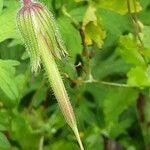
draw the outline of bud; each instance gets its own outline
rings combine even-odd
[[[17,21],[18,27],[21,33],[27,48],[31,61],[32,71],[36,73],[41,64],[42,64],[44,68],[48,78],[50,84],[54,92],[56,98],[58,102],[60,108],[68,124],[72,129],[75,135],[80,146],[80,150],[84,150],[79,134],[77,126],[76,120],[71,103],[70,104],[69,98],[58,69],[56,62],[55,62],[57,58],[60,59],[65,56],[67,55],[61,36],[59,32],[53,16],[44,6],[39,3],[34,3],[30,0],[24,0],[23,7],[19,11],[17,17]]]
[[[38,69],[40,66],[40,54],[39,52],[40,48],[37,40],[40,34],[44,37],[51,52],[55,58],[61,59],[63,55],[64,58],[68,54],[65,49],[64,42],[63,44],[62,38],[60,34],[56,22],[55,24],[55,20],[51,12],[47,10],[44,6],[39,3],[35,3],[29,0],[25,0],[23,4],[23,6],[19,11],[17,17],[17,21],[18,27],[23,37],[26,44],[27,50],[31,60],[31,63],[32,71],[36,73]]]

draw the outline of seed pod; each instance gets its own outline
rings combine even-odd
[[[55,20],[51,12],[47,10],[44,6],[39,3],[34,3],[29,0],[26,0],[24,3],[23,7],[19,10],[17,17],[17,22],[19,30],[20,30],[26,44],[27,50],[29,54],[31,61],[31,63],[32,71],[36,73],[38,69],[40,66],[40,56],[38,43],[37,38],[41,33],[43,35],[46,41],[48,46],[51,47],[51,52],[55,58],[61,59],[61,58],[66,56],[68,54],[65,47],[61,36],[58,30],[57,23],[56,25]]]
[[[58,29],[53,16],[44,6],[39,3],[34,3],[30,1],[32,0],[24,0],[23,7],[19,11],[17,17],[17,19],[18,27],[21,33],[27,48],[31,61],[32,71],[36,73],[41,63],[45,69],[49,82],[53,90],[61,110],[68,124],[72,129],[78,141],[81,150],[84,150],[79,134],[78,130],[75,116],[66,90],[64,85],[60,74],[56,63],[56,59],[60,59],[65,56],[67,55],[67,53],[60,34],[59,33]]]

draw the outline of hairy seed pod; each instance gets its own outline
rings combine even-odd
[[[66,56],[68,54],[64,45],[62,38],[60,34],[56,22],[55,24],[55,20],[51,12],[47,10],[44,6],[38,3],[34,3],[28,0],[25,0],[29,3],[24,3],[23,7],[19,10],[17,17],[17,22],[19,30],[20,30],[26,44],[27,50],[29,54],[31,61],[32,71],[36,73],[38,69],[40,66],[40,56],[38,43],[37,38],[41,33],[43,35],[46,41],[48,46],[51,47],[51,52],[55,58],[61,59],[61,58]]]
[[[41,63],[45,69],[49,82],[53,90],[61,110],[68,124],[72,129],[77,139],[80,146],[80,149],[83,150],[84,149],[81,141],[80,138],[78,130],[75,116],[66,90],[64,85],[60,74],[56,63],[56,60],[66,56],[68,54],[67,53],[60,34],[56,24],[53,16],[52,13],[47,10],[44,6],[39,3],[32,2],[31,0],[24,0],[23,6],[19,11],[17,17],[17,21],[18,27],[21,33],[27,48],[30,57],[32,69],[33,72],[36,73]]]

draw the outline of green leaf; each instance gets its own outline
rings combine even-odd
[[[28,114],[27,113],[23,115],[19,113],[17,115],[13,117],[13,119],[11,123],[11,136],[13,140],[19,141],[19,145],[20,145],[22,149],[27,150],[31,149],[32,150],[36,150],[38,146],[39,140],[40,142],[40,134],[37,133],[33,131],[31,125],[29,123],[29,118],[27,116]],[[32,122],[34,119],[36,118],[32,119]],[[31,113],[30,116],[31,118]],[[30,144],[33,143],[35,144]],[[33,123],[35,123],[34,121]]]
[[[127,133],[126,129],[130,128],[130,127],[132,124],[134,120],[134,118],[129,118],[125,119],[121,121],[115,122],[113,125],[110,133],[111,137],[116,138],[118,138],[116,137],[122,134],[126,134]]]
[[[0,124],[0,131],[5,131],[6,129],[6,127],[4,125]]]
[[[127,77],[128,75],[128,79],[127,81],[128,85],[133,86],[141,87],[146,86],[150,86],[150,70],[149,66],[148,69],[143,68],[143,67],[138,66],[134,68],[133,68],[128,72]]]
[[[88,150],[104,150],[103,139],[101,136],[99,136],[100,133],[99,132],[95,133],[94,134],[94,129],[90,131],[90,133],[86,138],[86,142],[88,146]]]
[[[72,150],[70,149],[74,150],[72,149],[78,149],[77,145],[74,143],[70,142],[70,143],[62,139],[62,140],[55,141],[53,144],[54,145],[48,146],[45,148],[43,149],[47,150],[51,149],[52,150],[61,150],[59,149],[64,150]]]
[[[132,89],[116,88],[112,88],[109,90],[104,102],[104,109],[105,119],[107,123],[107,124],[112,123],[112,124],[117,121],[118,121],[119,117],[120,114],[127,109],[128,109],[129,106],[134,104],[135,101],[136,103],[137,95],[138,94],[136,90]]]
[[[128,16],[122,16],[114,12],[108,11],[110,10],[103,9],[99,9],[98,12],[98,17],[99,15],[102,21],[102,23],[105,29],[107,34],[107,38],[105,40],[103,48],[106,52],[107,51],[111,48],[109,47],[114,47],[116,43],[120,37],[123,33],[133,31],[133,28],[129,20]]]
[[[4,9],[3,13],[0,16],[0,42],[1,42],[9,38],[18,38],[18,35],[16,27],[16,14],[18,9],[18,5],[19,3],[13,1],[12,4],[10,1],[10,6],[8,8]]]
[[[140,47],[138,43],[136,41],[132,34],[127,35],[123,36],[120,38],[119,47],[117,49],[120,54],[125,60],[126,62],[130,64],[137,65],[145,66],[145,62],[143,57],[140,52]]]
[[[77,56],[75,55],[79,53],[79,55],[82,51],[82,43],[79,31],[77,31],[69,20],[65,17],[59,17],[57,21],[61,32],[62,34],[63,39],[66,46],[68,52],[71,57]]]
[[[0,0],[0,15],[2,13],[3,5],[3,0]]]
[[[127,64],[126,64],[124,60],[120,58],[117,57],[119,56],[115,54],[117,53],[113,53],[111,56],[102,60],[99,59],[99,56],[97,59],[99,60],[94,66],[92,71],[94,75],[95,76],[99,79],[101,80],[106,78],[107,77],[114,75],[116,76],[120,74],[126,74],[126,73],[130,68],[131,67]],[[101,69],[97,69],[97,65],[99,68],[103,68]]]
[[[15,69],[14,67],[20,64],[19,63],[18,61],[8,60],[0,60],[0,87],[3,92],[12,100],[14,100],[18,99],[19,95],[18,89],[17,86],[14,81]]]
[[[150,26],[144,26],[142,33],[141,37],[142,35],[142,41],[144,45],[145,48],[150,48]]]
[[[9,149],[10,149],[10,144],[7,138],[4,134],[0,132],[0,148]]]
[[[99,4],[100,7],[103,8],[113,11],[114,11],[122,15],[125,15],[128,11],[127,0],[106,0],[108,1],[104,0],[97,0]],[[142,8],[139,2],[133,0],[129,0],[130,6],[131,11],[132,13],[141,11],[142,9]],[[135,11],[135,7],[136,5],[136,9]],[[134,3],[135,1],[135,5]]]

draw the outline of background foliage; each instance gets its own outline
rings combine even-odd
[[[134,0],[40,0],[44,4],[53,12],[56,18],[68,51],[71,57],[58,63],[77,117],[81,137],[85,146],[85,150],[143,150],[150,149],[150,93],[149,89],[150,85],[150,18],[150,0],[142,0],[138,1]],[[47,80],[42,70],[36,77],[31,74],[30,69],[30,61],[27,54],[19,33],[16,27],[16,13],[21,4],[18,0],[0,0],[0,150],[43,150],[60,150],[77,150],[79,149],[74,136],[69,128],[66,124],[61,114],[52,91],[48,85]]]

